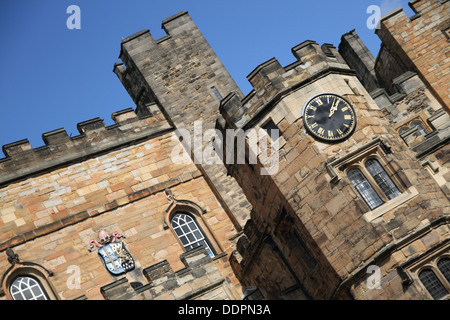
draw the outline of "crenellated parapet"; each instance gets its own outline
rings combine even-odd
[[[335,47],[331,44],[324,44],[321,46],[314,41],[307,40],[292,48],[292,52],[296,59],[296,61],[284,67],[279,63],[277,59],[273,58],[261,64],[252,71],[247,77],[254,89],[242,100],[239,95],[234,93],[229,94],[221,103],[220,110],[222,114],[227,121],[229,126],[234,127],[242,128],[250,126],[253,119],[258,117],[258,114],[271,107],[284,96],[297,89],[313,81],[330,73],[350,74],[354,76],[354,72],[350,69]]]
[[[213,127],[218,110],[218,95],[224,96],[230,91],[239,91],[238,87],[187,12],[182,11],[162,21],[162,28],[167,34],[159,39],[154,39],[149,30],[142,30],[122,40],[119,58],[122,62],[114,64],[114,71],[132,98],[139,107],[141,97],[150,101],[158,101],[173,122],[179,127],[191,127],[193,123],[201,117],[204,121],[203,127]]]
[[[168,123],[156,104],[149,104],[144,111],[142,107],[139,113],[131,108],[112,113],[114,124],[106,126],[103,119],[96,118],[76,124],[80,135],[71,136],[62,128],[41,134],[45,145],[37,148],[33,148],[27,138],[1,147],[6,157],[0,159],[0,186],[65,165],[79,161],[128,145],[147,139],[162,132],[172,129],[172,126]]]
[[[148,30],[142,30],[122,40],[119,58],[121,62],[115,64],[114,71],[139,109],[142,104],[150,102],[157,103],[168,119],[177,129],[183,129],[193,133],[196,122],[201,121],[201,127],[203,131],[214,128],[216,121],[219,116],[219,103],[230,92],[235,92],[242,98],[239,88],[218,57],[187,12],[183,10],[162,21],[162,28],[167,34],[156,40]],[[214,165],[203,164],[201,165],[223,206],[229,210],[240,224],[239,228],[243,227],[249,212],[249,203],[234,179],[227,176],[225,167]],[[204,141],[205,148],[208,142]]]
[[[122,278],[100,288],[103,297],[108,300],[215,300],[234,300],[238,298],[232,286],[229,278],[223,276],[217,266],[207,253],[203,246],[189,250],[182,254],[180,258],[185,266],[183,269],[174,271],[166,259],[144,269],[143,274],[148,282],[145,284],[138,282],[130,283],[127,278]]]
[[[161,75],[165,72],[178,71],[176,77],[180,75],[180,66],[170,67],[170,61],[174,59],[178,60],[186,52],[186,48],[180,47],[193,35],[195,36],[202,35],[186,11],[182,11],[162,21],[162,27],[167,34],[159,39],[154,39],[149,30],[142,30],[122,40],[119,58],[122,62],[118,62],[114,64],[113,71],[117,76],[130,96],[139,108],[141,104],[157,101],[157,99],[164,100],[159,93],[158,86],[153,84],[152,80],[158,80],[160,75],[162,80],[168,80],[164,86],[169,87],[174,81],[168,76]],[[151,73],[153,79],[148,78],[146,73]]]
[[[401,65],[409,70],[417,73],[436,98],[448,112],[450,103],[450,89],[448,85],[450,81],[448,54],[448,45],[450,37],[450,2],[446,0],[415,0],[408,3],[415,14],[410,17],[400,8],[395,10],[381,18],[380,28],[375,31],[383,44],[383,48],[389,51],[390,55],[394,56]]]

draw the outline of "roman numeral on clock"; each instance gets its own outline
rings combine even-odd
[[[325,131],[324,128],[320,127],[317,131],[317,132],[319,135],[323,135]]]
[[[311,98],[304,106],[302,110],[303,120],[306,131],[310,133],[314,137],[321,141],[329,142],[333,143],[341,141],[347,138],[351,135],[356,125],[357,120],[353,106],[346,100],[338,95],[329,93],[323,93]]]

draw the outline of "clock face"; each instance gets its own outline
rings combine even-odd
[[[356,119],[355,112],[351,104],[343,98],[334,94],[321,94],[311,99],[305,106],[303,116],[304,125],[309,132],[311,134],[316,138],[329,142],[336,142],[347,138],[353,131],[356,125]]]

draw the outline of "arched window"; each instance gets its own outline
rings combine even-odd
[[[428,133],[425,130],[425,129],[420,121],[413,121],[411,124],[411,128],[412,128],[416,127],[421,134],[422,135],[424,136]]]
[[[400,135],[409,130],[407,129],[409,128],[403,127],[402,127],[399,131],[399,133]]]
[[[448,292],[444,286],[440,281],[434,272],[430,269],[423,269],[419,274],[419,278],[422,283],[428,291],[433,298],[433,299],[437,300],[442,298],[448,294]]]
[[[386,197],[386,198],[390,200],[400,195],[400,193],[398,189],[385,171],[380,164],[376,159],[369,159],[365,165],[367,170],[373,178],[379,187]]]
[[[353,185],[357,190],[365,201],[371,210],[372,210],[384,203],[373,188],[369,182],[359,169],[352,169],[347,174],[349,179]]]
[[[176,234],[186,250],[192,249],[201,245],[204,246],[210,257],[214,257],[214,253],[207,241],[203,233],[195,221],[190,215],[183,213],[177,213],[173,215],[171,221],[171,225]]]
[[[450,283],[450,258],[442,258],[437,264],[437,266],[439,270],[448,282]]]
[[[18,276],[13,281],[10,286],[10,294],[14,300],[48,300],[47,295],[45,291],[39,282],[35,278],[27,276]]]
[[[417,129],[422,136],[426,136],[428,133],[426,127],[422,121],[417,119],[403,125],[398,131],[400,135],[409,130],[414,129],[412,128],[417,128]]]

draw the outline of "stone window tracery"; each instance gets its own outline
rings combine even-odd
[[[380,138],[377,138],[358,149],[346,155],[327,164],[327,168],[329,177],[331,183],[336,183],[341,180],[347,180],[367,206],[367,211],[363,214],[366,220],[371,221],[414,197],[418,194],[417,189],[413,186],[407,187],[408,183],[403,181],[392,167],[388,159],[392,152],[390,147],[384,144]]]
[[[26,276],[18,276],[13,281],[10,286],[10,294],[14,300],[48,300],[46,292],[38,281],[32,277]]]
[[[208,253],[210,257],[214,257],[215,255],[206,238],[204,234],[197,224],[195,220],[189,215],[185,213],[175,213],[171,219],[171,225],[181,243],[182,243],[185,249],[187,250],[195,248],[199,246],[203,246]]]
[[[429,293],[433,299],[438,300],[448,298],[450,291],[450,257],[444,256],[430,261],[420,269],[418,273],[418,277],[421,283]]]
[[[348,171],[347,175],[350,181],[358,191],[369,207],[372,210],[386,202],[393,199],[401,194],[398,188],[377,159],[373,158],[368,158],[370,159],[357,163],[356,167]]]
[[[435,300],[443,300],[450,299],[450,245],[448,242],[444,242],[435,246],[428,251],[405,262],[396,269],[402,280],[402,284],[406,286],[412,285],[415,286],[418,291],[422,293],[423,298],[431,298]]]
[[[423,113],[423,112],[418,115],[413,117],[413,118],[408,120],[402,124],[396,127],[400,136],[404,134],[408,131],[413,129],[416,128],[422,136],[425,136],[431,132],[432,130],[429,125],[427,125],[426,121],[426,117]]]

